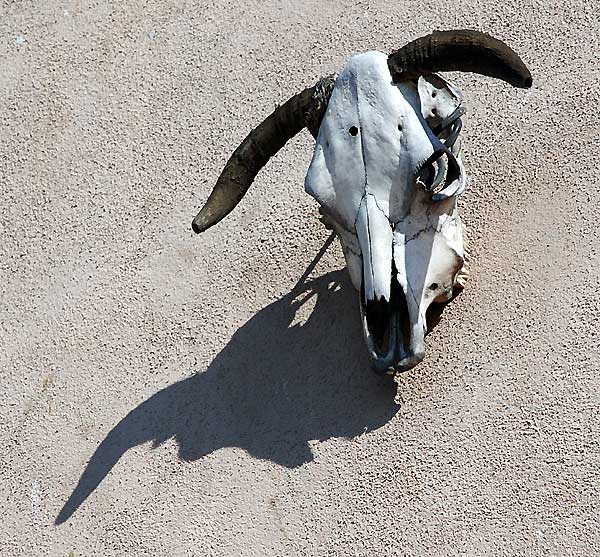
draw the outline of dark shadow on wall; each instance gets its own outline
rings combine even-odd
[[[312,281],[306,281],[318,258],[327,248],[328,242],[297,285],[290,293],[261,310],[237,331],[230,341],[205,371],[161,390],[134,409],[113,428],[92,456],[77,486],[56,519],[55,524],[65,523],[108,474],[127,450],[151,440],[154,448],[172,437],[178,442],[180,458],[193,462],[222,447],[241,447],[255,457],[269,460],[291,469],[314,459],[307,441],[341,437],[352,437],[383,426],[398,410],[394,402],[396,386],[392,379],[377,376],[371,372],[362,337],[356,293],[350,284],[346,270],[331,272]],[[306,323],[293,324],[296,311],[312,297],[315,301],[314,309]]]

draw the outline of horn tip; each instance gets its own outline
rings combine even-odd
[[[191,226],[194,233],[199,234],[205,231],[210,225],[206,227],[206,223],[203,222],[204,219],[199,218],[200,214],[193,219]]]
[[[507,79],[508,82],[515,87],[523,89],[528,89],[532,87],[533,83],[533,79],[530,73],[525,69],[524,71],[520,72],[515,76],[511,79]]]

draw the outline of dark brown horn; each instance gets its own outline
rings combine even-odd
[[[528,69],[520,58],[509,46],[485,33],[471,30],[451,30],[449,31],[436,31],[429,35],[412,41],[388,57],[388,65],[394,82],[408,80],[439,71],[456,71],[471,72],[501,79],[516,87],[529,88],[532,84],[532,77]]]
[[[260,169],[293,137],[305,127],[316,137],[335,83],[334,75],[320,79],[315,86],[308,88],[291,98],[265,119],[258,127],[251,131],[231,156],[220,175],[208,199],[192,223],[193,232],[200,233],[217,223],[233,210],[246,193]]]

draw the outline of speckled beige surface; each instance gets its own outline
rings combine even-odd
[[[0,366],[0,554],[9,556],[214,556],[348,555],[590,556],[599,554],[599,273],[600,172],[597,158],[600,95],[598,3],[579,0],[561,4],[538,1],[248,1],[30,2],[2,2],[0,10]],[[471,183],[462,203],[473,255],[471,281],[429,337],[426,362],[400,378],[398,389],[369,372],[353,294],[336,243],[327,249],[305,281],[299,281],[328,238],[301,183],[312,151],[307,131],[292,141],[260,175],[243,204],[225,222],[196,238],[189,225],[236,143],[276,105],[321,75],[337,70],[350,54],[371,49],[389,50],[438,27],[483,29],[510,43],[526,60],[534,76],[534,88],[524,92],[484,77],[452,75],[464,92],[470,110],[462,143]]]

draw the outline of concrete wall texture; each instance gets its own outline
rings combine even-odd
[[[599,556],[599,274],[600,166],[597,161],[600,95],[598,1],[574,0],[563,4],[539,0],[337,1],[56,1],[3,1],[0,5],[0,504],[0,554],[15,556],[165,555],[184,556],[438,556]],[[471,182],[461,202],[473,254],[471,280],[427,340],[427,360],[394,383],[371,374],[361,336],[356,295],[349,284],[338,243],[327,246],[328,233],[318,221],[315,203],[303,191],[303,178],[311,156],[312,138],[304,131],[270,162],[242,203],[226,220],[199,237],[191,233],[190,220],[205,200],[230,153],[252,127],[295,92],[339,68],[351,54],[372,49],[387,51],[435,29],[475,28],[507,41],[529,65],[535,80],[531,91],[516,90],[501,82],[468,74],[448,74],[463,90],[469,111],[463,134],[463,152]]]

